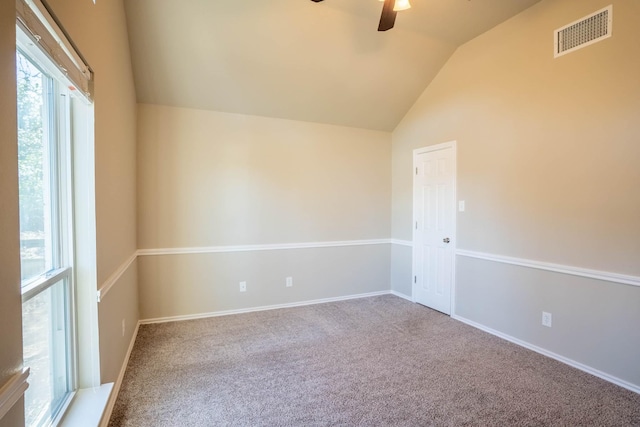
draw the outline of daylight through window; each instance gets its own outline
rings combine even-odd
[[[75,366],[73,328],[73,306],[71,212],[70,196],[71,192],[68,89],[48,72],[45,64],[41,64],[24,51],[18,49],[16,58],[17,88],[19,193],[22,295],[23,303],[23,363],[30,368],[29,386],[25,395],[25,417],[27,426],[48,425],[61,411],[70,398],[75,387]]]

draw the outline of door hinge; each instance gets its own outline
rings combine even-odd
[[[414,284],[417,283],[417,276],[414,276]]]
[[[418,230],[418,223],[416,220],[415,225],[415,229]]]
[[[415,174],[418,175],[418,169],[416,166]]]

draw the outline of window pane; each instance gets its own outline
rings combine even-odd
[[[70,339],[68,311],[69,305],[69,289],[68,278],[60,281],[23,303],[23,337],[24,365],[30,367],[29,387],[25,394],[25,426],[37,426],[46,425],[57,413],[71,389],[67,371],[69,363],[70,348],[68,343]]]
[[[65,132],[68,126],[67,104],[60,84],[52,79],[46,64],[33,61],[28,49],[17,53],[17,74],[18,145],[20,228],[23,305],[23,364],[31,369],[28,388],[25,394],[25,418],[27,426],[48,426],[68,400],[73,387],[74,359],[72,348],[71,267],[66,266],[48,279],[45,273],[52,273],[62,267],[61,262],[71,260],[68,231],[61,225],[70,223],[67,200],[63,198],[68,195],[69,171],[63,170],[62,153],[68,152],[68,142]]]
[[[46,76],[24,56],[17,52],[17,71],[18,149],[21,256],[22,278],[23,283],[53,268],[51,218],[50,152],[49,135],[49,98],[50,79]]]

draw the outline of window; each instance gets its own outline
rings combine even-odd
[[[16,69],[17,85],[19,197],[23,317],[23,364],[30,369],[29,386],[25,394],[25,418],[27,427],[58,425],[79,387],[86,388],[100,386],[100,371],[96,288],[97,282],[95,231],[95,194],[93,137],[92,71],[42,0],[16,0]]]
[[[73,268],[71,200],[69,90],[47,69],[51,67],[41,58],[37,59],[21,49],[19,42],[16,61],[17,66],[18,154],[23,316],[23,363],[31,368],[29,387],[25,395],[25,417],[27,426],[49,425],[61,412],[72,396],[75,388],[75,363],[73,313]]]

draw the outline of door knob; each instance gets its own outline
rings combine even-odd
[[[450,243],[450,238],[446,237],[448,238],[444,238],[443,241],[445,243]]]

